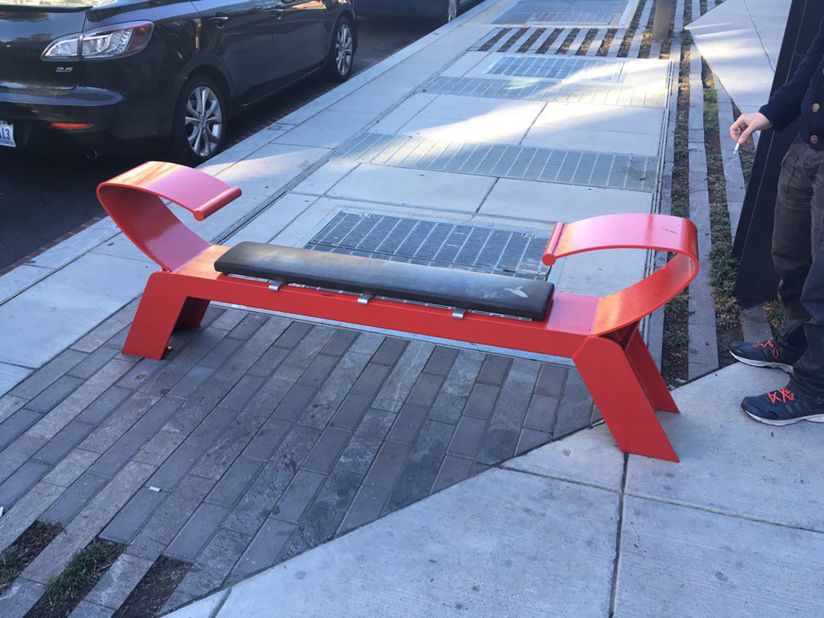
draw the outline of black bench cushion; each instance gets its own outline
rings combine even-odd
[[[545,319],[554,286],[549,282],[438,267],[434,267],[250,242],[243,242],[228,251],[215,262],[215,269],[219,272],[351,292],[434,304],[462,309],[488,312],[537,320]]]

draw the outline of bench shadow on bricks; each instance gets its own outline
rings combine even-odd
[[[6,410],[0,431],[6,444],[0,455],[0,501],[7,509],[3,524],[14,527],[17,502],[26,527],[37,518],[67,527],[84,517],[87,534],[126,545],[123,557],[145,569],[162,555],[193,565],[165,606],[165,611],[261,570],[449,486],[502,461],[591,424],[597,414],[577,372],[561,366],[302,322],[233,309],[210,309],[203,330],[176,333],[172,355],[161,361],[131,359],[118,353],[134,308],[130,305],[0,399],[0,410]],[[104,516],[88,513],[88,506],[105,490],[118,498]],[[127,466],[138,466],[142,474],[123,475]],[[25,501],[39,490],[50,499]],[[125,598],[118,597],[96,589],[94,598]],[[56,475],[70,461],[72,471]],[[113,491],[113,484],[130,483]]]

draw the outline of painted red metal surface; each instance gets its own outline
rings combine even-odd
[[[667,266],[625,290],[603,297],[556,292],[546,321],[526,321],[469,312],[457,320],[451,310],[380,299],[361,304],[356,295],[285,285],[273,292],[267,282],[228,276],[215,272],[214,263],[228,248],[207,243],[174,216],[163,200],[174,202],[203,220],[240,195],[240,191],[200,171],[166,163],[150,162],[100,185],[98,192],[100,202],[129,238],[163,269],[150,277],[124,347],[124,353],[161,359],[175,326],[198,327],[210,301],[215,301],[414,334],[563,357],[573,359],[621,451],[674,461],[679,461],[654,412],[678,410],[638,330],[639,321],[685,289],[698,273],[697,231],[689,220],[655,215],[615,215],[556,225],[543,258],[548,265],[560,258],[582,252],[618,248],[652,249],[675,253]]]

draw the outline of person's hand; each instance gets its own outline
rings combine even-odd
[[[772,128],[772,123],[763,113],[758,112],[750,114],[743,114],[730,126],[730,134],[733,140],[740,145],[746,144],[751,138],[753,133],[757,131],[761,131]]]

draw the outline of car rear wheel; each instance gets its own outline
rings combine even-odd
[[[337,82],[344,82],[349,78],[352,72],[354,58],[355,44],[354,33],[350,19],[344,16],[339,19],[336,25],[333,35],[332,44],[329,57],[327,61],[326,73],[330,80]]]
[[[227,113],[223,96],[219,87],[214,81],[205,76],[197,76],[188,80],[182,90],[177,104],[174,123],[173,149],[177,158],[187,164],[196,165],[206,161],[220,151],[226,140]]]

